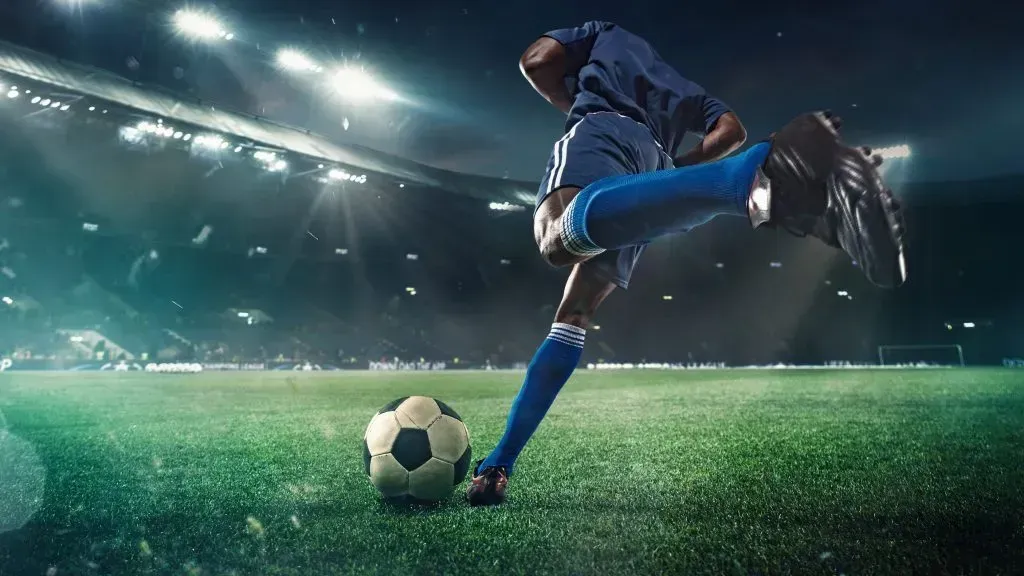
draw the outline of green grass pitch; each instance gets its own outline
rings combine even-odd
[[[449,402],[468,422],[476,455],[483,455],[498,439],[521,373],[262,373],[165,376],[137,373],[0,374],[0,406],[10,434],[32,446],[45,470],[45,497],[40,509],[22,529],[0,534],[0,575],[315,574],[1024,574],[1024,372],[992,370],[581,372],[569,384],[519,462],[506,507],[470,510],[459,488],[452,500],[430,509],[397,508],[381,503],[362,471],[360,438],[374,410],[396,396],[426,394]],[[0,491],[22,452],[0,451]]]

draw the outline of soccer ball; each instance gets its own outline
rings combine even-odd
[[[363,450],[365,471],[371,482],[385,498],[396,501],[414,503],[430,503],[439,501],[449,496],[457,485],[466,478],[471,458],[471,450],[468,430],[459,415],[443,402],[424,396],[412,396],[397,399],[382,407],[371,420],[364,435]]]

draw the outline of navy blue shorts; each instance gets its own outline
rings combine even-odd
[[[612,112],[589,113],[564,136],[556,142],[537,196],[537,208],[552,192],[565,187],[582,188],[605,177],[650,172],[674,167],[673,160],[661,147],[648,127],[629,118]],[[635,266],[647,244],[640,244],[618,250],[605,252],[581,264],[623,289],[627,288]]]

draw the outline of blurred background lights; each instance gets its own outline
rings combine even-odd
[[[182,33],[193,38],[207,40],[215,40],[219,39],[230,40],[234,39],[234,34],[226,30],[216,18],[210,15],[189,10],[180,10],[174,14],[174,23],[177,29]]]
[[[873,148],[872,152],[886,160],[908,158],[911,156],[911,150],[908,144],[907,144],[877,148]]]
[[[340,96],[352,102],[365,103],[376,101],[391,101],[397,99],[397,94],[378,81],[366,71],[360,68],[350,67],[344,67],[337,72],[333,80],[334,88]]]
[[[523,206],[506,202],[491,202],[488,207],[491,210],[497,211],[514,212],[524,211],[526,208]]]
[[[318,72],[322,71],[322,67],[303,53],[297,50],[288,48],[285,48],[278,51],[276,59],[279,66],[284,69],[302,72]]]
[[[199,135],[194,138],[193,145],[211,150],[218,150],[223,148],[228,144],[222,137],[215,135]]]
[[[355,175],[341,169],[333,169],[329,171],[328,176],[331,180],[349,181],[362,184],[367,181],[366,175]]]

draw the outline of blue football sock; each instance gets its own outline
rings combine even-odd
[[[709,221],[719,214],[747,215],[747,200],[754,181],[756,169],[764,163],[770,149],[769,143],[760,143],[740,154],[719,161],[698,165],[641,174],[607,177],[591,184],[579,192],[563,213],[561,238],[567,251],[580,256],[593,256],[607,250],[612,250],[647,242],[668,234],[687,231]]]
[[[490,466],[505,466],[510,474],[515,461],[553,403],[557,395],[575,369],[581,358],[586,330],[569,324],[554,323],[546,339],[538,349],[527,370],[525,381],[511,407],[504,434],[497,446],[483,462],[480,469]]]

